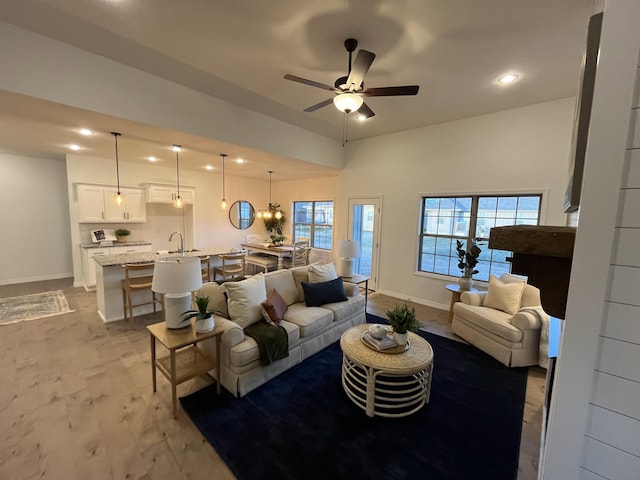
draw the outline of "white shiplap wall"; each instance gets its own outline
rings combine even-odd
[[[582,479],[640,479],[640,258],[638,254],[640,243],[640,67],[637,71],[628,146],[625,158],[624,173],[621,182],[619,210],[617,216],[605,308],[605,319],[599,342],[600,355],[594,374],[594,392],[590,404],[582,468]]]

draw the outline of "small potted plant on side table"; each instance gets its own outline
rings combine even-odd
[[[393,329],[393,337],[397,344],[401,346],[407,344],[408,331],[415,331],[420,327],[420,323],[417,321],[414,307],[409,308],[406,304],[401,305],[397,305],[391,310],[385,311],[390,324]]]
[[[196,296],[195,301],[198,310],[188,310],[182,314],[183,319],[185,320],[196,317],[196,322],[195,326],[198,333],[205,333],[211,331],[215,327],[213,316],[214,312],[208,310],[208,306],[210,299],[209,297],[204,297]]]
[[[458,267],[462,274],[458,282],[461,289],[468,290],[472,287],[473,283],[472,275],[480,272],[475,267],[478,263],[478,257],[480,256],[481,250],[478,246],[477,239],[472,239],[470,248],[466,251],[463,247],[463,242],[460,240],[456,240],[456,250],[458,258]]]
[[[127,229],[121,228],[117,229],[116,229],[114,233],[115,233],[117,240],[118,243],[126,243],[128,239],[128,237],[131,233],[131,231]]]

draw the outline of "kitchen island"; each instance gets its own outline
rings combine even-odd
[[[134,264],[154,262],[161,257],[180,257],[180,253],[161,254],[154,252],[138,252],[113,255],[107,255],[95,258],[96,266],[96,286],[98,313],[105,323],[124,319],[123,303],[121,281],[124,277],[124,270],[121,266],[126,263]],[[219,248],[205,248],[185,252],[184,256],[196,257],[215,256],[229,252]],[[134,309],[134,316],[141,315],[152,312],[152,305],[145,305]],[[150,292],[134,292],[134,295],[148,296]]]

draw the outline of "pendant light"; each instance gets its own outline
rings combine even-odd
[[[226,210],[227,206],[227,203],[225,191],[225,160],[226,154],[219,154],[222,158],[222,193],[223,191],[222,199],[220,203],[221,208],[225,210]]]
[[[258,218],[264,218],[269,219],[274,217],[278,220],[282,218],[282,213],[277,206],[272,204],[272,177],[273,171],[268,171],[269,175],[269,207],[265,210],[259,210],[257,214]]]
[[[177,188],[177,194],[173,205],[177,208],[182,208],[184,204],[182,199],[180,195],[179,170],[179,153],[182,147],[174,144],[172,148],[176,153],[176,166]]]
[[[124,204],[124,197],[120,191],[119,180],[119,169],[118,146],[118,136],[121,136],[121,134],[117,132],[109,132],[114,136],[115,140],[115,153],[116,163],[117,185],[117,190],[114,196],[114,203],[119,206]]]

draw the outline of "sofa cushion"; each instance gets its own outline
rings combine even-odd
[[[229,354],[229,361],[231,366],[240,367],[246,365],[252,362],[259,362],[259,349],[257,344],[254,339],[250,337],[246,337],[244,341],[230,349]],[[299,340],[299,330],[297,326],[291,323],[282,320],[279,325],[287,331],[289,347]]]
[[[490,276],[488,291],[483,303],[484,306],[503,311],[512,315],[516,313],[520,307],[521,300],[523,291],[526,284],[523,282],[505,283],[501,281],[493,275]]]
[[[338,278],[334,263],[330,263],[328,264],[313,264],[308,266],[309,283],[316,283],[328,281]]]
[[[278,270],[265,274],[265,287],[268,296],[274,288],[276,289],[288,306],[299,301],[299,295],[292,272],[289,270]]]
[[[329,303],[345,301],[348,300],[344,292],[343,281],[341,277],[339,277],[332,280],[318,283],[307,283],[303,282],[302,285],[304,292],[306,305],[309,307],[317,307]]]
[[[228,299],[227,303],[230,319],[236,323],[242,328],[244,328],[262,319],[261,309],[262,309],[261,303],[266,299],[266,290],[264,280],[264,274],[260,273],[240,282],[228,282],[221,285],[221,289],[227,294]]]
[[[196,292],[199,297],[209,297],[210,300],[208,309],[225,318],[229,318],[229,315],[227,305],[227,299],[220,286],[215,282],[209,282],[203,284],[201,288]],[[194,309],[198,309],[197,308],[194,304]]]
[[[333,321],[338,323],[357,314],[364,309],[365,300],[364,296],[357,296],[353,297],[349,297],[346,302],[342,301],[340,302],[330,303],[322,305],[322,309],[327,309],[333,312]]]
[[[304,292],[302,288],[302,282],[309,282],[308,270],[308,266],[299,267],[288,269],[292,274],[298,295],[297,302],[304,302]]]
[[[267,299],[261,303],[262,308],[261,312],[263,317],[266,322],[276,327],[281,321],[288,308],[287,304],[278,291],[274,288]]]
[[[522,341],[523,335],[522,331],[511,324],[511,315],[502,311],[482,306],[478,306],[466,305],[459,302],[454,305],[454,314],[473,326],[475,329],[487,331],[507,340],[512,343],[517,343]]]
[[[319,307],[308,307],[301,303],[297,303],[290,306],[283,319],[297,325],[300,331],[300,337],[308,337],[313,335],[327,326],[333,321],[333,313],[329,310]]]

